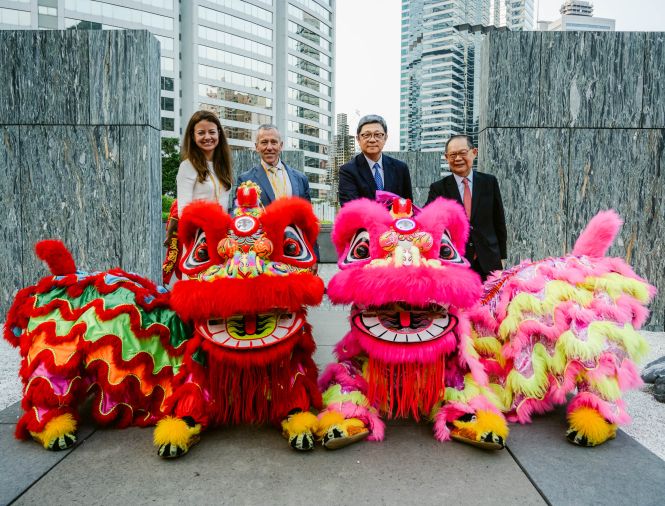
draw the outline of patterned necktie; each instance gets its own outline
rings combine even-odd
[[[374,171],[374,179],[376,184],[377,190],[382,191],[384,188],[383,181],[379,170],[380,166],[377,161],[377,163],[375,163],[373,167]]]
[[[472,200],[471,193],[469,185],[469,181],[467,177],[464,177],[462,181],[464,186],[463,197],[463,202],[466,213],[468,218],[471,219]]]

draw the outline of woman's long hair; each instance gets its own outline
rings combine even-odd
[[[196,145],[194,131],[196,124],[202,121],[208,121],[216,125],[219,133],[219,141],[213,153],[213,169],[219,181],[224,185],[225,189],[229,190],[232,185],[232,160],[230,148],[223,129],[219,120],[215,114],[209,111],[200,110],[194,113],[188,123],[184,136],[181,152],[181,160],[188,160],[192,164],[198,175],[197,180],[203,184],[209,172],[205,156],[201,149]]]

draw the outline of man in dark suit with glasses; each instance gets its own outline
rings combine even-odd
[[[411,181],[408,166],[403,162],[387,156],[382,153],[388,135],[386,122],[380,115],[366,115],[360,119],[357,129],[357,140],[362,152],[339,168],[339,201],[342,206],[347,202],[355,199],[365,197],[374,201],[377,189],[391,192],[404,198],[413,199]]]
[[[468,135],[454,135],[447,141],[445,153],[452,174],[430,185],[427,205],[438,197],[453,199],[463,205],[470,223],[470,231],[465,254],[473,270],[479,273],[483,281],[491,271],[503,269],[503,263],[507,256],[507,235],[504,210],[497,180],[493,175],[472,170],[474,160],[479,152]]]

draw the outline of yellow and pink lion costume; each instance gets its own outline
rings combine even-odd
[[[621,399],[621,391],[641,384],[633,361],[645,353],[645,341],[636,331],[648,316],[645,307],[656,291],[620,259],[604,257],[622,222],[612,210],[594,217],[569,256],[524,263],[490,278],[483,287],[463,256],[469,225],[463,209],[456,202],[439,199],[419,211],[405,199],[394,199],[389,209],[377,202],[362,199],[345,204],[337,217],[332,238],[338,253],[340,271],[330,281],[327,294],[334,303],[351,304],[350,331],[336,346],[337,363],[328,366],[319,379],[325,407],[320,417],[319,433],[328,448],[338,448],[368,436],[376,441],[384,439],[384,417],[430,418],[434,423],[434,437],[441,441],[451,438],[490,449],[503,449],[508,433],[506,420],[528,422],[533,412],[545,412],[575,394],[568,406],[568,440],[583,446],[597,445],[614,436],[617,425],[629,421]]]

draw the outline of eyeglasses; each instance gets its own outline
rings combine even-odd
[[[203,130],[198,130],[194,132],[197,137],[202,137],[206,135],[206,134],[212,137],[216,137],[219,135],[219,131],[216,129],[212,129],[207,131]]]
[[[381,132],[373,132],[375,133],[369,132],[364,132],[359,135],[361,139],[365,140],[369,140],[373,137],[378,140],[382,140],[385,138],[386,134]]]
[[[467,156],[470,150],[460,150],[462,151],[447,153],[446,156],[447,158],[452,160],[457,158],[459,156],[463,158]]]

